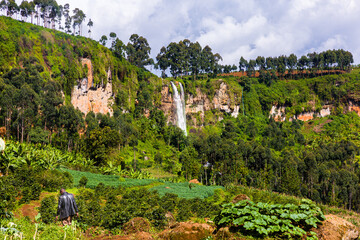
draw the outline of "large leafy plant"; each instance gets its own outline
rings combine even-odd
[[[257,235],[263,237],[269,236],[273,237],[294,238],[301,238],[305,236],[309,233],[308,239],[317,239],[316,234],[312,232],[309,232],[312,227],[316,228],[325,218],[321,210],[311,200],[302,200],[300,205],[288,204],[270,204],[261,202],[255,203],[249,200],[245,200],[234,204],[232,203],[224,204],[221,213],[214,218],[215,223],[218,227],[229,226],[238,230],[245,234]]]

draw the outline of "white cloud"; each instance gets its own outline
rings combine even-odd
[[[79,7],[89,17],[94,21],[92,37],[97,41],[103,34],[107,35],[111,32],[116,32],[119,38],[126,43],[132,33],[136,33],[147,38],[152,50],[152,58],[156,56],[162,46],[166,46],[173,41],[177,41],[187,38],[193,41],[199,41],[203,46],[208,45],[216,52],[223,56],[224,64],[237,64],[241,56],[248,58],[256,58],[256,56],[277,56],[283,54],[295,53],[299,56],[310,52],[336,48],[343,48],[352,52],[356,63],[360,63],[360,49],[358,42],[360,35],[360,30],[357,25],[360,21],[360,2],[356,0],[245,0],[241,1],[235,0],[184,0],[180,1],[170,0],[109,0],[105,1],[95,0],[56,0],[61,4],[70,3],[71,8]]]

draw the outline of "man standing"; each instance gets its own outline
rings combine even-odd
[[[60,220],[62,221],[63,225],[71,225],[73,216],[76,214],[78,218],[78,215],[79,217],[78,210],[73,194],[67,193],[63,187],[60,191],[60,195],[58,203],[58,207],[56,219],[57,221],[59,216],[60,216]]]

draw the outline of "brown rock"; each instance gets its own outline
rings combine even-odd
[[[225,228],[220,228],[215,235],[215,239],[218,240],[230,240],[235,239],[231,232],[230,233],[229,227],[223,227]]]
[[[176,222],[176,220],[174,216],[171,212],[167,212],[165,215],[166,220],[168,224],[168,226],[174,225]]]
[[[232,201],[232,203],[236,203],[240,201],[247,200],[251,200],[248,196],[244,194],[240,194],[240,195],[235,196]]]
[[[150,230],[150,223],[145,218],[137,217],[130,220],[130,221],[124,224],[122,230],[123,230],[125,234],[129,234],[141,232],[149,232]]]
[[[173,103],[173,98],[171,93],[170,92],[170,88],[168,85],[164,85],[162,88],[161,93],[161,103],[160,110],[162,110],[163,111],[165,116],[167,116],[168,123],[170,122],[175,125],[176,125],[177,118],[176,113],[176,107]]]
[[[75,86],[72,92],[71,97],[71,102],[74,107],[78,109],[86,115],[88,112],[92,111],[95,113],[100,113],[105,114],[109,113],[112,117],[113,111],[111,107],[113,103],[113,94],[111,80],[111,72],[109,68],[107,75],[107,84],[99,87],[94,87],[93,78],[93,69],[92,64],[90,59],[85,59],[85,57],[82,61],[82,66],[86,65],[88,68],[88,76],[78,82],[78,86]]]
[[[189,181],[189,183],[200,184],[200,183],[197,179],[193,179]]]
[[[1,137],[5,136],[6,132],[6,128],[4,127],[0,127],[0,137]]]
[[[152,240],[154,239],[150,233],[146,232],[140,232],[136,233],[132,235],[131,235],[130,239],[133,240]]]
[[[189,222],[181,222],[174,225],[169,229],[165,230],[158,235],[160,239],[169,240],[201,240],[211,235],[215,228],[208,224],[204,224]]]
[[[316,229],[312,229],[312,231],[316,232],[319,239],[326,240],[345,240],[358,239],[359,235],[359,231],[357,227],[351,223],[337,216],[333,215],[326,215],[326,220]]]

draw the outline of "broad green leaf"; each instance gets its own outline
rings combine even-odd
[[[247,222],[244,223],[243,227],[247,230],[254,230],[255,228],[255,224],[252,222],[247,221]]]
[[[243,216],[245,217],[240,217],[234,220],[233,223],[235,225],[240,226],[238,225],[242,225],[246,222],[245,221],[254,219],[250,216]]]
[[[229,222],[229,220],[232,218],[228,217],[225,217],[221,219],[218,223],[218,225],[222,225],[221,224]]]

